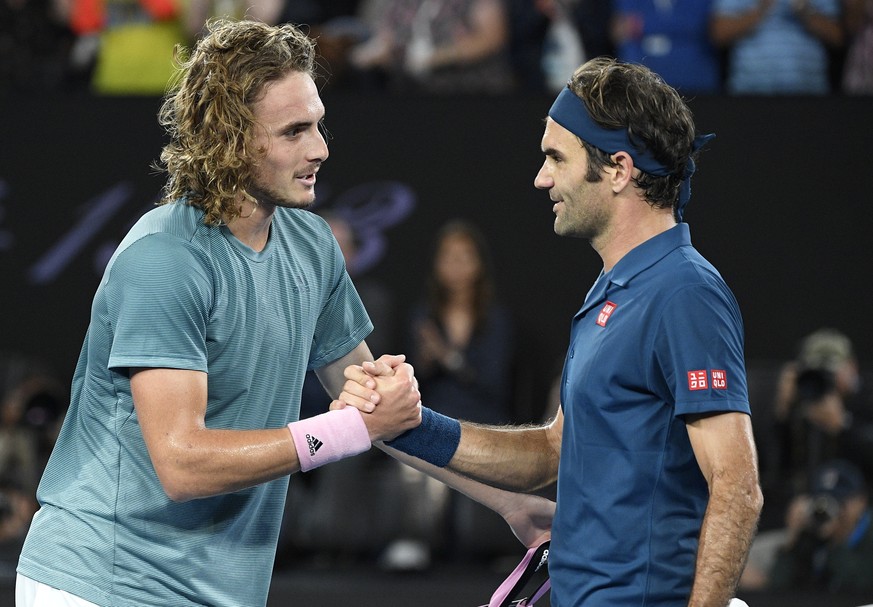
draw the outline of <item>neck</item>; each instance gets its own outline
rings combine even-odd
[[[677,225],[670,209],[654,209],[644,201],[636,201],[636,204],[625,205],[627,210],[619,208],[612,223],[604,233],[591,243],[603,260],[605,273],[609,271],[630,251],[653,237],[670,229]]]
[[[272,217],[275,211],[275,206],[267,204],[259,204],[249,201],[244,201],[241,205],[241,215],[226,223],[227,227],[236,238],[245,245],[258,252],[262,251],[266,246],[269,236]]]

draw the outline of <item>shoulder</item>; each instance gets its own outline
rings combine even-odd
[[[170,203],[158,207],[144,214],[133,226],[119,245],[116,255],[122,252],[138,241],[153,236],[164,237],[165,241],[173,241],[194,243],[198,237],[218,228],[208,226],[203,223],[203,211],[182,203]]]
[[[304,255],[308,250],[317,256],[321,256],[327,251],[334,247],[338,249],[338,245],[328,224],[322,217],[310,211],[303,209],[295,209],[277,208],[273,216],[274,232],[275,237],[287,248]]]
[[[196,271],[196,267],[208,266],[208,257],[203,241],[213,231],[217,232],[220,228],[207,226],[202,221],[202,211],[181,203],[171,203],[149,211],[138,220],[121,242],[107,265],[106,278],[111,274],[117,274],[121,268],[127,268],[131,271],[138,271],[170,272],[174,274]]]
[[[717,268],[696,249],[692,246],[684,246],[676,249],[666,258],[661,271],[664,283],[677,290],[689,287],[706,288],[715,288],[719,290],[727,290],[727,285]]]
[[[733,293],[717,269],[693,247],[681,247],[669,255],[666,263],[662,265],[649,293],[656,294],[660,302],[659,309],[663,319],[671,321],[684,317],[717,317],[730,320],[731,324],[741,323],[739,306]]]
[[[332,239],[332,233],[328,224],[322,217],[311,211],[304,209],[277,208],[273,217],[274,223],[281,228],[298,231],[305,231],[316,237],[322,237],[327,236]]]

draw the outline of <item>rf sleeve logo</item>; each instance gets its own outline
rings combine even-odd
[[[706,370],[695,370],[688,372],[688,386],[690,391],[701,390],[705,390],[709,388],[708,379],[708,375]]]

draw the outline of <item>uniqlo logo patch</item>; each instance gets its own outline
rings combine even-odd
[[[727,385],[726,370],[715,370],[714,368],[711,372],[711,384],[714,389],[725,390],[727,389]]]
[[[708,389],[708,375],[706,370],[688,371],[688,378],[689,390],[695,391],[696,390],[703,390]]]
[[[607,301],[599,313],[596,322],[596,324],[602,327],[605,327],[608,320],[617,307],[615,303]]]

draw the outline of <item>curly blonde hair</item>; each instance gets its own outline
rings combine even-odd
[[[165,97],[157,117],[171,139],[160,154],[161,166],[169,175],[160,204],[181,200],[204,211],[204,222],[209,225],[218,225],[240,216],[239,198],[252,198],[245,188],[251,181],[254,166],[266,151],[253,149],[255,119],[252,108],[267,84],[295,71],[315,77],[316,54],[314,41],[294,25],[270,26],[260,22],[216,19],[207,22],[205,34],[188,54],[180,45],[175,49],[179,73],[174,86]]]

